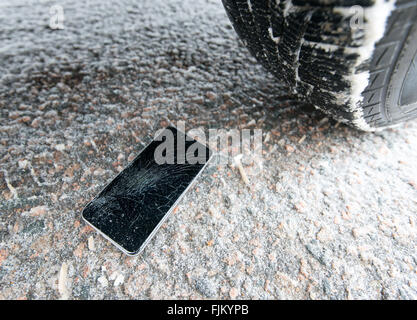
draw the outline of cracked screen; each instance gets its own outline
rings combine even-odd
[[[130,254],[138,253],[145,242],[166,215],[203,168],[211,155],[210,150],[202,144],[178,131],[172,127],[168,127],[154,140],[112,181],[106,186],[102,192],[87,205],[83,211],[83,218]]]

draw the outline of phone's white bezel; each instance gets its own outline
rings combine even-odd
[[[103,232],[87,220],[84,216],[84,211],[87,206],[92,202],[97,199],[99,195],[103,192],[106,187],[129,167],[139,158],[142,153],[156,138],[154,138],[151,142],[146,145],[139,153],[127,166],[105,185],[99,193],[83,208],[81,216],[84,221],[101,235],[108,240],[120,250],[127,255],[131,256],[135,256],[139,255],[154,236],[161,226],[170,215],[177,206],[187,192],[195,183],[198,178],[204,170],[212,158],[213,157],[213,153],[208,146],[194,139],[194,140],[203,145],[209,150],[209,157],[204,165],[182,193],[153,230],[140,247],[137,252],[129,252],[118,243]],[[186,135],[174,127],[177,131],[182,133],[186,138]],[[162,133],[167,127],[162,129]]]

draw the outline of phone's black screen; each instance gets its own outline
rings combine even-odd
[[[184,134],[171,127],[163,130],[170,130],[174,136],[173,164],[158,164],[155,160],[155,151],[166,139],[152,141],[114,180],[110,182],[98,196],[86,206],[83,212],[83,218],[120,246],[129,254],[135,254],[140,250],[142,245],[201,170],[210,157],[210,150],[206,147],[192,139],[188,142]],[[193,164],[185,158],[185,163],[179,163],[179,155],[184,162],[184,156],[181,156],[177,149],[179,137],[185,141],[185,151],[194,144],[194,151],[197,143],[200,151],[204,149],[203,160]]]

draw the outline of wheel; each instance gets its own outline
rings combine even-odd
[[[292,91],[339,121],[350,124],[362,130],[373,131],[417,117],[417,0],[242,0],[222,0],[228,15],[236,31],[249,50],[263,66],[290,87]]]

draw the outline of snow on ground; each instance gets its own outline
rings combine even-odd
[[[53,30],[50,25],[52,1],[1,1],[0,17],[0,298],[145,298],[239,298],[274,299],[417,298],[417,254],[415,248],[417,229],[417,149],[417,127],[415,122],[375,134],[364,134],[328,119],[308,106],[291,98],[285,88],[263,70],[237,40],[220,2],[199,0],[187,1],[115,1],[92,0],[88,1],[59,1],[64,13],[63,30]],[[141,255],[128,258],[82,222],[80,216],[83,206],[142,149],[161,126],[184,119],[188,128],[233,128],[256,127],[263,130],[265,144],[262,173],[258,173],[252,165],[243,164],[250,186],[243,182],[238,168],[210,166]]]

